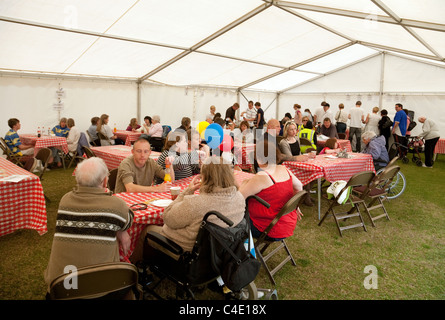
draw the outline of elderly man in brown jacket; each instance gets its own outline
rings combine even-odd
[[[106,190],[108,178],[108,170],[103,160],[97,157],[93,157],[80,163],[76,170],[76,177],[77,185],[74,190],[64,195],[60,201],[53,243],[49,262],[44,274],[45,281],[49,287],[52,281],[61,274],[72,272],[82,267],[105,263],[120,262],[119,247],[121,244],[124,254],[128,251],[131,241],[126,230],[131,226],[133,219],[133,213],[122,199],[113,196]]]

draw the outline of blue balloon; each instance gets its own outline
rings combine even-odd
[[[207,144],[210,148],[215,149],[219,147],[223,140],[223,128],[219,125],[220,124],[214,123],[207,126],[204,133],[205,139],[207,143]]]

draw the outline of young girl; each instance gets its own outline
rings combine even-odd
[[[337,139],[333,138],[326,140],[325,147],[321,150],[319,154],[321,155],[323,154],[327,154],[336,153],[340,151],[339,145],[337,141]]]

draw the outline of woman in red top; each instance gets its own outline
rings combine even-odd
[[[281,154],[274,144],[266,140],[261,143],[260,147],[264,146],[264,151],[255,149],[255,158],[259,167],[259,171],[255,176],[248,180],[244,180],[239,190],[245,198],[255,194],[270,204],[270,208],[266,208],[254,199],[250,199],[248,203],[252,234],[254,237],[258,237],[267,227],[281,209],[293,195],[302,190],[303,186],[301,182],[283,165],[278,165]],[[268,236],[273,240],[279,240],[291,236],[302,213],[297,209],[281,218],[271,230]]]

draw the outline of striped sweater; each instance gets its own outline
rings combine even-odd
[[[119,261],[119,244],[116,236],[116,232],[126,230],[131,226],[133,219],[133,213],[122,199],[112,196],[101,188],[77,187],[62,198],[59,205],[55,231],[50,258],[44,277],[48,287],[54,278],[66,272],[65,267],[70,266],[77,268],[96,264]]]

